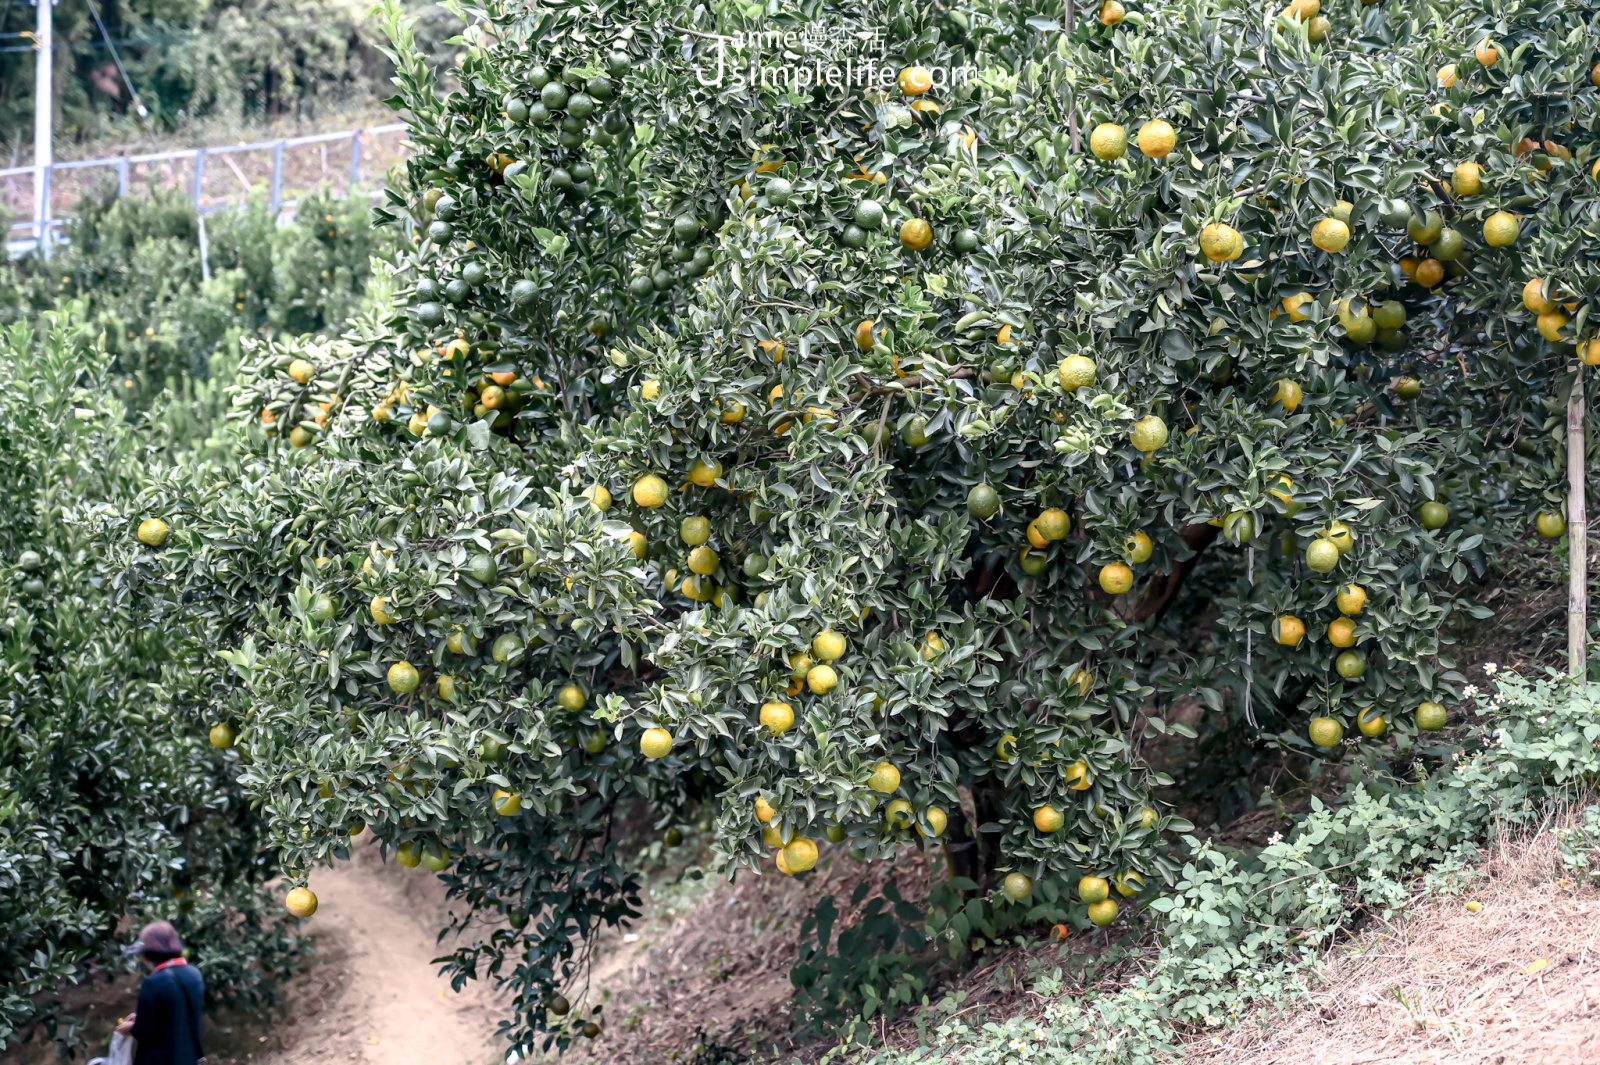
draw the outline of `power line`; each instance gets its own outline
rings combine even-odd
[[[88,5],[95,22],[128,91],[136,112],[141,119],[148,119],[148,112],[141,100],[121,60],[100,16],[95,0],[88,0]]]

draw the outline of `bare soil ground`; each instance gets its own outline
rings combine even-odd
[[[315,946],[311,964],[286,988],[284,1004],[272,1011],[223,1013],[206,1019],[204,1034],[210,1065],[418,1065],[487,1065],[503,1058],[492,1038],[502,1013],[491,990],[475,984],[455,994],[431,960],[448,949],[437,942],[447,911],[441,884],[427,873],[382,863],[374,847],[359,847],[351,862],[313,873],[310,883],[319,896],[319,913],[305,926]],[[102,1053],[116,1018],[134,1009],[137,978],[127,977],[74,989],[67,998],[88,1016],[91,1055]],[[35,1043],[0,1054],[0,1065],[44,1065],[58,1060],[51,1047]]]

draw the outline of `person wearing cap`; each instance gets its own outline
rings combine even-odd
[[[151,973],[141,982],[135,1011],[116,1030],[132,1037],[137,1044],[133,1065],[202,1065],[204,1058],[201,1041],[201,1013],[204,996],[204,983],[201,973],[184,958],[182,943],[174,927],[164,920],[147,924],[128,952],[140,954]]]

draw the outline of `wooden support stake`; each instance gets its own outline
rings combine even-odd
[[[1569,583],[1568,660],[1571,679],[1581,682],[1587,677],[1587,548],[1585,406],[1585,382],[1581,365],[1576,373],[1567,409],[1567,460],[1569,489],[1567,515],[1570,560]]]

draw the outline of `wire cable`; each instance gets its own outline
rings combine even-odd
[[[88,6],[97,27],[122,78],[138,116],[145,121],[148,129],[148,112],[137,92],[104,25],[95,0],[88,0]]]

